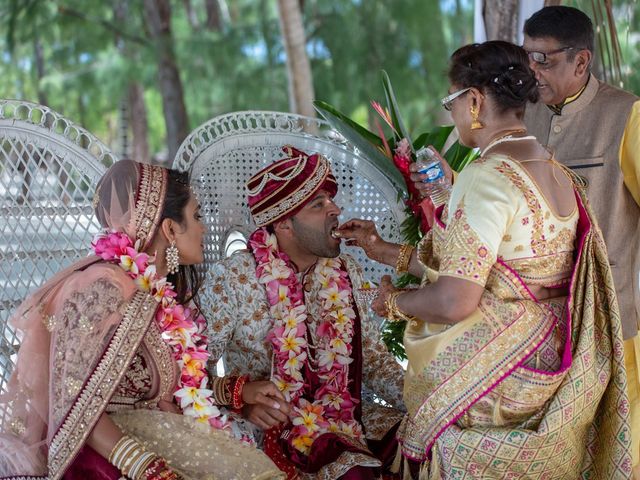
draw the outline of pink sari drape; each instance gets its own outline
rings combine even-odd
[[[104,264],[94,257],[82,261],[57,275],[27,300],[10,320],[23,339],[17,364],[9,383],[8,392],[0,397],[0,409],[6,413],[0,426],[0,475],[4,478],[24,476],[47,476],[51,479],[60,479],[83,446],[136,352],[154,315],[157,304],[154,298],[137,290],[133,281],[116,265]]]

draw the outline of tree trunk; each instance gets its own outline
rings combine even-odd
[[[305,35],[302,16],[298,0],[278,0],[278,5],[281,31],[286,52],[290,110],[295,113],[312,117],[317,116],[312,104],[314,97],[314,92],[310,64],[306,49]]]
[[[37,92],[38,102],[42,105],[48,106],[48,99],[46,93],[42,87],[42,79],[44,78],[45,74],[44,60],[41,42],[37,33],[34,33],[33,41],[34,51],[34,56],[36,68],[37,82]]]
[[[207,19],[206,24],[207,29],[214,31],[222,31],[222,22],[221,11],[220,6],[218,0],[205,0],[205,6]]]
[[[148,140],[148,124],[146,108],[144,102],[144,87],[134,79],[130,79],[123,95],[123,107],[122,118],[124,133],[122,140],[122,150],[124,155],[140,162],[148,163],[150,159]],[[120,0],[114,3],[114,17],[116,24],[125,25],[130,12],[129,5],[129,0]],[[134,55],[130,45],[130,41],[116,33],[115,39],[116,45],[123,56],[130,62],[134,61]],[[132,147],[130,150],[128,139],[129,127],[131,127],[132,137]]]
[[[193,30],[197,30],[199,26],[198,24],[198,20],[192,5],[191,0],[183,0],[183,4],[185,9],[186,15],[190,25]]]
[[[144,100],[144,89],[139,82],[130,82],[128,89],[128,103],[130,124],[133,136],[131,156],[137,161],[148,163],[150,160],[148,141],[148,125],[146,108]]]
[[[168,154],[167,163],[171,165],[179,146],[188,134],[188,118],[184,100],[183,90],[173,47],[173,40],[170,23],[171,19],[171,13],[170,0],[144,0],[144,17],[154,45],[158,68],[159,87],[163,102],[163,109],[166,127]]]
[[[518,17],[519,9],[518,0],[484,0],[483,5],[483,16],[485,27],[487,40],[502,40],[517,43],[518,35]]]

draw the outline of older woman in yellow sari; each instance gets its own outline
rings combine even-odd
[[[453,54],[449,71],[450,93],[441,103],[450,111],[463,144],[479,148],[482,155],[456,178],[448,203],[437,211],[434,227],[422,240],[416,250],[382,241],[371,222],[352,220],[341,227],[342,235],[363,248],[371,258],[423,277],[422,287],[412,291],[395,290],[388,278],[383,279],[374,309],[392,321],[407,320],[404,342],[409,361],[404,394],[408,413],[399,431],[398,466],[403,465],[405,478],[524,478],[547,479],[592,478],[631,478],[630,442],[620,319],[605,248],[598,227],[575,180],[533,136],[528,135],[522,119],[525,103],[537,100],[538,89],[524,49],[503,41],[463,47]]]

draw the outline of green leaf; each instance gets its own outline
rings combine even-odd
[[[443,149],[447,139],[454,128],[454,126],[439,126],[434,130],[430,132],[428,137],[425,142],[425,145],[431,145],[439,152]]]
[[[340,133],[360,151],[363,157],[371,163],[389,179],[400,194],[406,195],[407,189],[404,179],[391,160],[378,149],[376,145],[382,145],[381,139],[362,127],[356,128],[354,126],[355,122],[348,119],[334,108],[324,102],[314,102],[315,108],[327,121],[330,125]],[[379,143],[369,140],[373,134]],[[369,135],[363,134],[364,130]]]
[[[315,109],[326,118],[325,112],[337,118],[349,126],[368,141],[374,144],[374,145],[382,147],[383,143],[379,136],[370,131],[351,119],[331,105],[323,101],[318,100],[313,102]]]
[[[398,140],[402,138],[410,139],[410,137],[402,119],[397,103],[397,101],[388,74],[382,69],[383,85],[388,107],[392,121],[396,130],[401,136]]]
[[[429,132],[425,132],[425,133],[420,134],[413,143],[413,147],[414,151],[418,151],[418,150],[423,147],[428,143],[426,143],[429,138],[430,134]]]
[[[447,151],[444,155],[444,157],[454,171],[459,172],[476,158],[478,157],[478,153],[468,147],[461,145],[457,140]]]
[[[403,342],[404,331],[407,323],[403,321],[401,322],[385,322],[383,326],[381,336],[389,351],[397,358],[404,361],[407,358]]]

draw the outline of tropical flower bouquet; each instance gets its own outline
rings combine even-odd
[[[402,235],[405,242],[416,245],[430,226],[430,218],[425,212],[433,211],[433,205],[428,198],[423,199],[410,180],[409,164],[416,161],[416,153],[420,148],[431,145],[441,153],[454,126],[439,126],[428,132],[422,133],[412,140],[399,111],[395,95],[389,78],[386,72],[382,70],[382,80],[386,102],[386,107],[375,101],[370,103],[382,119],[386,128],[376,121],[377,133],[372,132],[351,119],[334,107],[322,101],[314,101],[315,108],[329,123],[335,129],[357,148],[362,154],[392,181],[405,205],[406,217],[402,224]],[[477,153],[456,141],[441,155],[454,171],[459,171],[476,158]],[[402,342],[404,322],[386,323],[383,332],[383,338],[390,350],[399,358],[406,358]],[[397,285],[402,287],[412,283],[419,283],[419,279],[407,274],[398,279]],[[391,131],[391,136],[385,135],[385,129]]]

